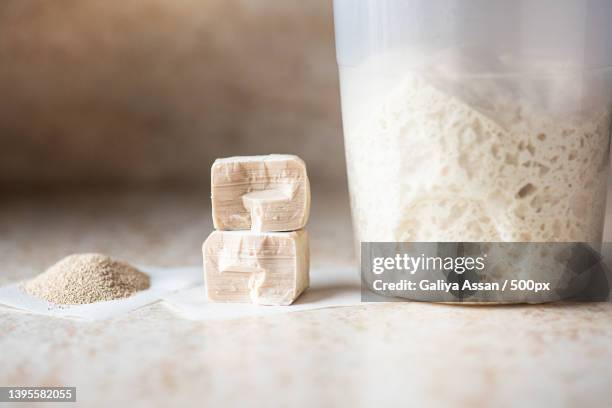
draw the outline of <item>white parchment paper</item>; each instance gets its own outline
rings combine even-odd
[[[170,268],[144,267],[139,266],[140,270],[148,274],[151,280],[151,287],[128,298],[85,305],[55,305],[29,295],[21,290],[18,283],[0,288],[0,304],[26,312],[64,318],[73,318],[87,320],[102,320],[114,317],[162,300],[178,317],[193,320],[226,320],[246,317],[261,316],[334,307],[348,306],[361,304],[361,299],[359,275],[356,269],[347,267],[333,268],[316,268],[310,271],[311,285],[291,306],[261,306],[249,304],[221,303],[211,303],[207,301],[203,283],[202,267]]]
[[[182,317],[191,320],[225,320],[248,317],[269,315],[333,307],[348,306],[361,304],[361,299],[359,273],[356,268],[340,267],[342,268],[319,268],[311,269],[310,276],[310,287],[290,306],[261,306],[249,304],[223,303],[211,303],[207,301],[203,285],[164,296],[163,299],[166,305]]]
[[[150,288],[127,298],[84,305],[56,305],[34,297],[22,291],[19,287],[19,283],[13,284],[0,288],[0,304],[27,312],[64,318],[74,318],[88,320],[104,320],[128,312],[158,301],[169,293],[202,284],[203,280],[202,267],[174,268],[139,267],[141,271],[148,274],[150,278]]]

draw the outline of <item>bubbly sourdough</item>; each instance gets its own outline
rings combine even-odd
[[[609,112],[586,114],[574,117],[554,117],[538,109],[530,109],[524,104],[512,107],[510,103],[497,105],[494,112],[472,106],[420,77],[409,76],[366,117],[360,126],[347,130],[346,143],[354,223],[358,241],[430,241],[593,242],[601,240],[605,201],[609,128]]]

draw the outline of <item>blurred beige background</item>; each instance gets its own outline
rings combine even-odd
[[[2,0],[0,8],[0,190],[106,186],[169,186],[208,187],[209,167],[214,157],[278,152],[297,153],[307,161],[314,187],[344,188],[344,169],[337,74],[334,52],[331,0],[105,0]]]

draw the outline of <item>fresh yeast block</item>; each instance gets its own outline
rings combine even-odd
[[[274,231],[290,231],[302,229],[306,225],[310,209],[310,188],[305,164],[299,157],[292,155],[267,155],[224,158],[214,161],[211,172],[211,189],[213,220],[215,228],[219,230],[250,230],[263,232]]]
[[[303,230],[289,232],[218,231],[213,232],[204,243],[203,248],[205,281],[208,300],[215,302],[240,303],[251,303],[263,305],[290,305],[309,286],[309,245],[307,232]]]

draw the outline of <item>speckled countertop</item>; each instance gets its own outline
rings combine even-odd
[[[195,322],[180,319],[159,303],[106,322],[87,323],[30,315],[0,308],[0,345],[2,365],[0,385],[76,385],[80,404],[87,406],[309,406],[377,406],[383,403],[426,407],[447,406],[609,407],[612,402],[612,304],[470,307],[405,303],[356,306],[222,322]],[[206,193],[139,192],[127,194],[70,194],[0,199],[0,285],[35,275],[53,262],[70,252],[99,250],[138,263],[166,266],[199,264],[201,242],[212,229]],[[347,198],[319,192],[314,198],[310,227],[313,266],[350,264],[353,256]]]

